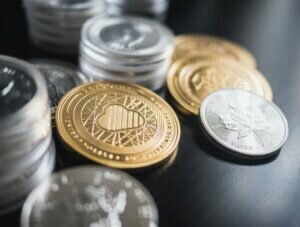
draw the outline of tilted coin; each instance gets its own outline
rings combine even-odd
[[[39,69],[46,79],[50,103],[52,119],[54,121],[56,108],[60,100],[66,92],[70,90],[78,85],[88,81],[88,79],[82,74],[77,71],[76,67],[70,64],[52,60],[40,60],[36,59],[31,61],[37,69]]]
[[[208,137],[224,150],[236,155],[243,157],[256,158],[261,158],[272,155],[280,149],[287,139],[288,135],[288,126],[286,118],[279,108],[273,103],[266,100],[262,97],[250,92],[239,89],[224,89],[213,93],[210,95],[202,102],[200,112],[200,120]]]
[[[179,59],[191,53],[191,52],[195,52],[205,50],[210,50],[214,52],[219,54],[226,55],[230,58],[232,58],[249,67],[254,68],[256,67],[256,61],[253,55],[249,51],[242,47],[237,44],[227,40],[212,36],[206,35],[180,35],[175,38],[175,49],[173,57],[173,61]]]
[[[21,227],[35,227],[39,226],[48,227],[64,227],[68,226],[79,227],[85,226],[92,227],[108,226],[113,227],[154,227],[158,226],[158,212],[155,204],[149,192],[137,180],[122,172],[114,170],[92,166],[83,166],[65,170],[53,175],[32,192],[25,203],[22,211],[21,222]]]
[[[181,59],[173,63],[169,69],[167,81],[168,88],[172,96],[179,105],[188,112],[198,115],[199,111],[199,107],[203,99],[212,92],[222,88],[241,88],[246,90],[250,90],[272,101],[272,91],[270,86],[264,76],[256,70],[247,68],[235,61],[218,55],[209,54],[205,53],[192,54]]]
[[[76,152],[96,162],[113,167],[129,169],[147,167],[161,162],[177,150],[180,136],[180,127],[178,119],[171,107],[159,96],[147,89],[140,86],[106,81],[108,82],[98,82],[82,85],[70,91],[63,97],[58,106],[56,116],[56,125],[59,135],[64,142]]]

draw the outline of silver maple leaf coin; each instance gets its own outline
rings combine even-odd
[[[257,95],[245,90],[237,89],[223,89],[209,95],[202,103],[200,109],[200,120],[207,136],[221,148],[234,154],[242,157],[257,158],[261,158],[269,156],[280,150],[281,146],[286,142],[288,135],[288,126],[286,118],[279,108],[274,104]]]
[[[32,192],[25,202],[22,212],[21,223],[21,227],[35,227],[39,226],[48,227],[65,227],[69,226],[76,227],[138,227],[157,227],[158,221],[158,214],[156,206],[149,192],[136,180],[121,171],[93,166],[82,166],[61,171],[53,175]]]

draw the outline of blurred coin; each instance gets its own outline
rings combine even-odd
[[[24,205],[21,217],[21,227],[35,227],[39,226],[48,227],[64,227],[68,226],[77,227],[87,226],[92,227],[104,226],[119,227],[123,226],[146,227],[156,227],[158,224],[158,212],[155,204],[150,194],[137,180],[122,172],[110,169],[91,166],[84,166],[73,168],[62,171],[53,175],[31,193]]]
[[[177,150],[180,134],[180,127],[178,119],[176,115],[169,105],[160,97],[146,88],[134,85],[112,82],[105,82],[103,81],[82,85],[72,90],[65,95],[59,103],[56,115],[56,125],[59,135],[64,142],[75,151],[89,159],[105,165],[118,168],[135,169],[150,166],[159,163],[168,157]]]
[[[60,100],[65,93],[78,85],[88,81],[88,79],[82,74],[78,72],[76,67],[70,64],[57,61],[49,60],[41,60],[35,59],[37,60],[31,60],[31,63],[35,65],[35,67],[41,71],[45,78],[47,82],[47,86],[50,100],[51,113],[52,117],[52,127],[55,123],[54,121],[56,108]]]
[[[224,150],[241,157],[256,158],[263,158],[271,155],[278,151],[285,142],[288,136],[288,126],[286,118],[279,108],[275,104],[268,101],[262,97],[248,91],[237,89],[224,89],[211,94],[202,102],[200,112],[200,120],[208,137],[218,146]]]
[[[191,54],[173,63],[169,69],[167,81],[168,88],[172,96],[181,107],[187,111],[184,112],[189,112],[197,115],[199,112],[199,107],[203,99],[212,92],[222,88],[241,88],[246,90],[250,90],[260,95],[265,97],[269,100],[272,100],[272,93],[271,88],[264,76],[255,70],[251,70],[235,61],[222,56],[204,53],[204,54],[199,53],[197,54]]]
[[[235,59],[246,66],[248,66],[251,68],[256,68],[256,61],[253,55],[247,50],[237,44],[227,40],[212,36],[206,35],[180,35],[175,38],[175,49],[173,57],[174,61],[183,57],[191,53],[191,52],[195,52],[205,50],[211,50],[217,53],[224,54],[231,58]]]

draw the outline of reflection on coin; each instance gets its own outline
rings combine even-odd
[[[122,172],[109,169],[91,166],[84,166],[65,170],[53,175],[31,193],[24,205],[22,212],[21,223],[21,227],[54,227],[64,227],[69,226],[76,227],[80,227],[84,226],[93,227],[107,226],[112,227],[130,226],[139,227],[156,227],[158,224],[158,214],[156,206],[150,194],[137,180]]]
[[[204,53],[204,54],[199,53],[197,54],[192,54],[181,59],[172,64],[169,71],[167,81],[168,88],[172,96],[181,107],[187,111],[184,112],[189,112],[197,115],[199,112],[199,107],[203,99],[212,92],[222,88],[239,88],[252,91],[272,101],[272,92],[270,86],[264,77],[257,71],[248,69],[235,61],[222,56]]]
[[[270,155],[279,150],[286,141],[288,134],[288,126],[286,118],[276,105],[253,93],[239,89],[224,89],[213,93],[210,95],[202,102],[200,112],[200,120],[209,138],[210,138],[226,151],[232,152],[233,154],[241,156],[247,156],[253,158],[262,158]]]
[[[171,107],[160,97],[149,90],[139,86],[113,82],[96,82],[77,87],[64,96],[58,106],[56,117],[56,125],[60,136],[65,143],[75,151],[88,158],[99,163],[113,167],[130,169],[150,166],[159,163],[171,155],[177,149],[180,136],[180,127],[178,119]]]
[[[230,58],[232,58],[249,67],[254,68],[256,67],[256,61],[253,55],[248,51],[242,47],[235,43],[219,38],[213,36],[205,35],[181,35],[176,37],[175,42],[175,49],[174,53],[173,60],[177,60],[191,53],[191,52],[195,52],[205,50],[210,50],[213,52],[218,53],[222,55],[226,55]]]
[[[36,92],[37,88],[32,76],[28,75],[28,73],[23,70],[19,69],[18,66],[9,65],[9,62],[4,59],[3,62],[0,62],[0,107],[1,105],[0,112],[0,117],[4,117],[15,112],[20,109],[24,106],[32,99]]]
[[[70,90],[78,85],[82,83],[87,82],[87,79],[81,74],[77,71],[76,67],[70,64],[65,63],[57,61],[49,60],[33,60],[31,61],[35,66],[35,67],[41,71],[45,78],[47,83],[48,92],[50,101],[52,119],[54,121],[56,108],[60,100],[66,92]]]

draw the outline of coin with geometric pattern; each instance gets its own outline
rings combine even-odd
[[[156,164],[160,163],[166,159],[177,150],[180,136],[180,127],[178,119],[171,107],[160,97],[151,91],[140,86],[122,83],[110,82],[94,82],[73,89],[63,97],[58,106],[56,118],[57,129],[60,137],[71,149],[89,159],[98,163],[117,168],[127,169],[147,167]]]

